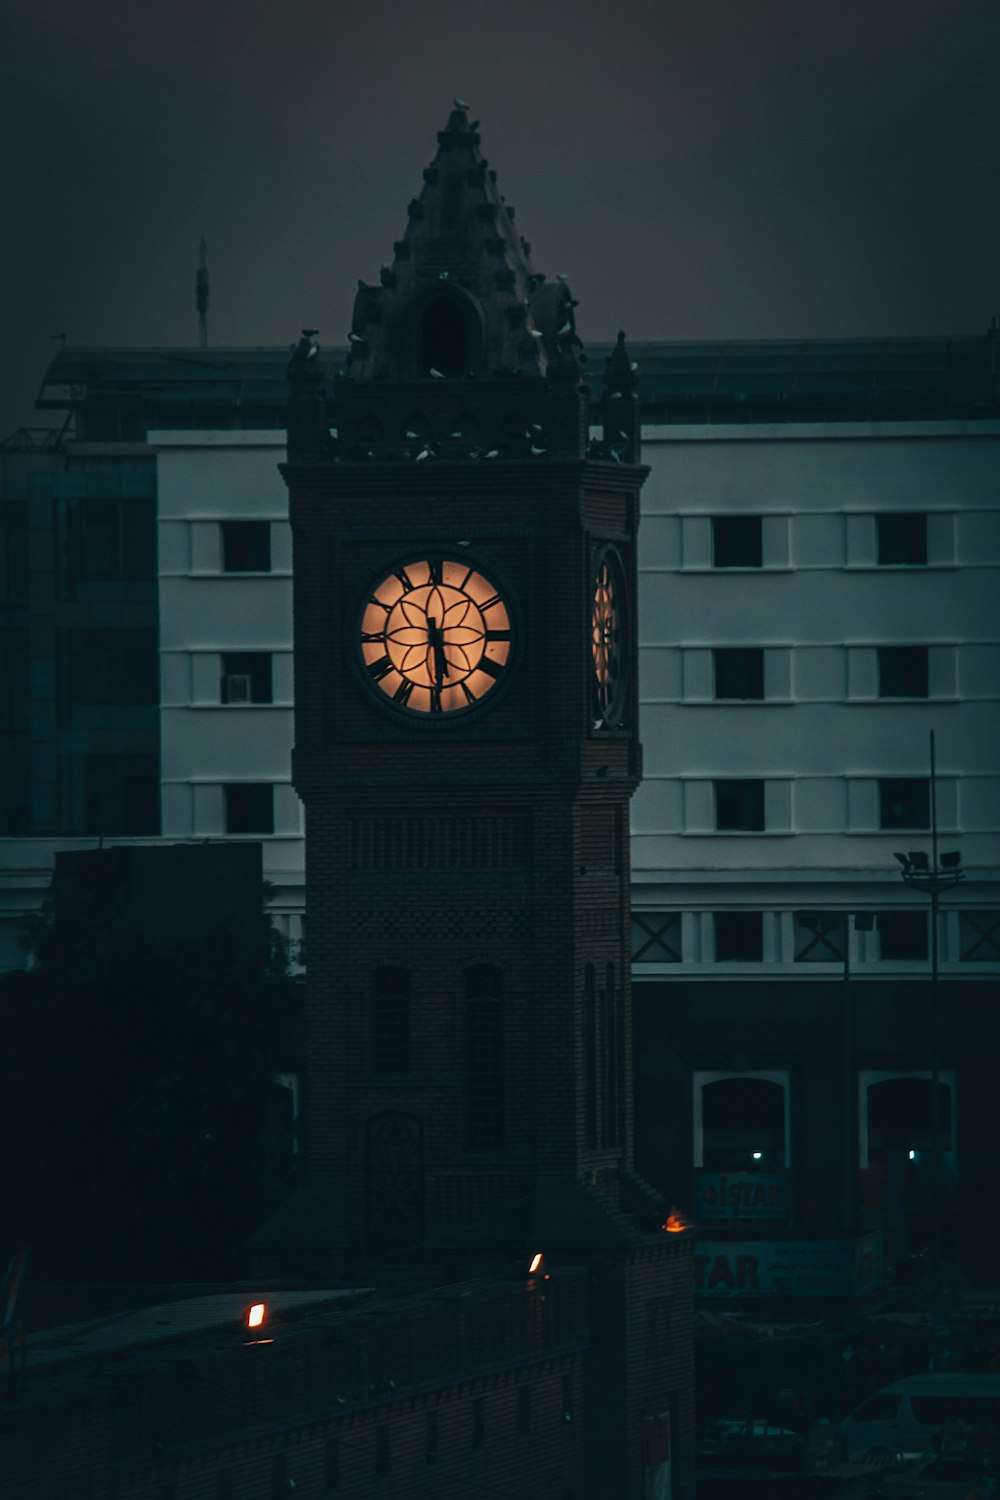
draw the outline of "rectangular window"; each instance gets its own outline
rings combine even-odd
[[[410,1067],[410,977],[408,971],[397,967],[387,967],[376,972],[374,1006],[374,1063],[376,1072],[404,1072]]]
[[[71,534],[75,539],[75,571],[80,577],[91,580],[152,580],[156,574],[156,522],[155,501],[148,499],[114,500],[91,499],[84,502],[71,521]]]
[[[331,1438],[326,1441],[324,1457],[324,1484],[327,1495],[335,1495],[339,1493],[341,1486],[340,1451],[340,1443],[338,1438]]]
[[[928,778],[890,778],[879,780],[880,826],[883,830],[926,829],[930,827],[930,786]]]
[[[482,1396],[474,1399],[472,1403],[472,1447],[479,1449],[485,1447],[486,1436],[485,1431],[485,1400]]]
[[[680,962],[682,957],[681,946],[682,923],[680,913],[639,911],[632,910],[632,963],[653,963]]]
[[[28,525],[26,501],[0,500],[0,603],[9,604],[28,601],[29,582]]]
[[[714,914],[715,940],[715,957],[717,961],[759,962],[763,960],[763,925],[761,912],[737,912],[718,912]]]
[[[712,518],[713,548],[713,565],[718,568],[731,567],[762,567],[762,533],[761,516],[728,516]]]
[[[764,831],[765,823],[764,782],[760,779],[716,780],[714,784],[715,794],[716,831]]]
[[[437,1411],[430,1411],[425,1414],[425,1439],[424,1444],[425,1464],[431,1464],[437,1462],[439,1455],[439,1421]]]
[[[807,962],[843,963],[847,916],[844,912],[795,912],[795,962]]]
[[[722,648],[714,650],[714,689],[716,699],[764,699],[764,657],[763,648],[747,647],[743,648]]]
[[[158,702],[158,663],[156,630],[152,628],[87,628],[76,629],[72,635],[72,690],[74,701],[82,705],[146,705]]]
[[[233,521],[221,523],[222,539],[223,571],[228,572],[270,572],[271,565],[270,522]]]
[[[228,785],[224,788],[226,832],[233,834],[271,834],[274,830],[273,801],[273,784],[260,784],[240,783]]]
[[[94,835],[134,835],[159,833],[159,796],[158,763],[156,754],[97,754],[84,755],[84,832]]]
[[[27,627],[0,624],[0,730],[14,731],[27,730],[30,724],[30,634]]]
[[[519,1437],[526,1437],[530,1435],[531,1425],[531,1391],[529,1385],[522,1385],[517,1388],[517,1429]]]
[[[375,1432],[375,1472],[377,1477],[387,1477],[390,1472],[390,1432],[388,1424],[382,1423],[377,1426]]]
[[[885,960],[913,960],[926,961],[928,954],[928,920],[926,911],[896,911],[879,914],[877,921],[880,943],[880,959]]]
[[[878,650],[879,696],[883,698],[905,697],[926,698],[929,690],[928,661],[928,648],[924,646],[904,646],[900,647],[883,647]]]
[[[220,699],[223,704],[254,703],[272,703],[272,655],[267,652],[248,653],[224,653],[222,657],[222,671],[220,689]]]
[[[927,563],[927,513],[889,513],[877,516],[878,560],[879,565],[923,565]]]
[[[967,910],[959,913],[960,960],[964,962],[979,962],[1000,964],[1000,910]]]

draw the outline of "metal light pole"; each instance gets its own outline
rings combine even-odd
[[[942,1228],[940,1084],[940,1037],[938,915],[941,896],[954,889],[965,877],[960,868],[961,855],[955,851],[938,855],[935,741],[934,731],[930,731],[930,817],[932,846],[931,859],[923,852],[896,853],[895,858],[900,862],[902,879],[911,888],[929,898],[931,906],[930,958],[931,963],[930,1026],[932,1093],[931,1106],[931,1158],[930,1205],[932,1220],[932,1299],[934,1318],[934,1365],[939,1364],[941,1337],[944,1333],[942,1322]]]

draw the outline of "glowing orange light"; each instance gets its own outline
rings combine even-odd
[[[693,1223],[677,1210],[676,1205],[672,1205],[670,1212],[661,1227],[667,1232],[681,1232],[693,1228]]]
[[[541,1265],[543,1257],[541,1252],[536,1252],[529,1265],[529,1274],[535,1274],[539,1269]]]
[[[263,1324],[265,1313],[265,1304],[261,1302],[251,1305],[247,1313],[247,1328],[258,1328]]]

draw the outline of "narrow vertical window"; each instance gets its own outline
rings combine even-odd
[[[439,1420],[437,1411],[428,1411],[425,1416],[425,1439],[424,1443],[425,1463],[430,1464],[437,1462],[439,1455]]]
[[[531,1391],[529,1385],[525,1384],[517,1387],[517,1428],[519,1436],[526,1437],[530,1435],[531,1425]]]
[[[499,1149],[505,1142],[504,1094],[505,1090],[503,989],[501,971],[492,965],[477,965],[465,970],[466,1083],[467,1144],[470,1149]]]
[[[597,1026],[595,972],[592,964],[587,963],[584,973],[583,1029],[585,1078],[585,1105],[587,1144],[592,1148],[596,1147],[598,1142],[597,1115]]]
[[[486,1437],[485,1420],[485,1400],[482,1396],[472,1400],[472,1448],[485,1448]]]
[[[410,1068],[411,1036],[411,1003],[409,971],[400,967],[388,966],[376,971],[374,981],[374,1070],[381,1073],[404,1072]]]
[[[377,1478],[388,1477],[390,1470],[390,1433],[388,1424],[382,1423],[377,1426],[375,1432],[375,1470]]]
[[[325,1448],[324,1481],[326,1493],[331,1496],[339,1493],[341,1485],[340,1447],[339,1438],[327,1439]]]

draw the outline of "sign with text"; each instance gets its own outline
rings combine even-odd
[[[784,1172],[720,1172],[700,1170],[695,1172],[696,1206],[697,1221],[726,1220],[786,1222],[790,1219],[788,1174]]]
[[[882,1235],[878,1231],[857,1238],[840,1240],[736,1241],[702,1242],[695,1244],[694,1263],[696,1295],[703,1297],[808,1297],[859,1296],[883,1284],[884,1278]]]

